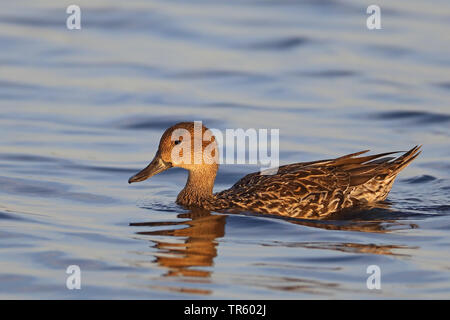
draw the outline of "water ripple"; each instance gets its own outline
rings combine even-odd
[[[59,198],[78,201],[88,203],[100,203],[107,204],[116,203],[117,199],[111,197],[89,193],[77,192],[71,192],[67,190],[71,188],[66,184],[44,181],[37,181],[33,180],[4,177],[0,176],[0,192],[4,192],[12,194],[21,195],[25,196],[25,195],[37,197],[52,198]]]
[[[415,123],[426,124],[432,124],[446,122],[450,122],[450,115],[444,114],[435,113],[423,111],[389,111],[387,112],[380,112],[372,115],[371,118],[375,119],[384,120],[407,120],[411,121]]]
[[[306,37],[291,37],[289,38],[268,40],[254,43],[247,46],[248,48],[256,50],[288,50],[303,46],[310,43],[312,41]]]
[[[168,128],[179,122],[188,121],[190,119],[183,118],[179,118],[171,116],[165,117],[157,116],[159,117],[131,117],[119,120],[115,122],[115,126],[121,129],[142,130],[151,130],[164,131]],[[218,122],[212,119],[206,119],[205,117],[197,116],[190,116],[192,122],[201,119],[204,123],[208,123],[209,126],[212,127]]]
[[[419,184],[435,181],[437,178],[430,175],[421,175],[421,176],[409,178],[410,179],[404,179],[401,181],[408,183],[415,184]]]

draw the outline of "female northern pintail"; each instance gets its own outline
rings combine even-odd
[[[129,183],[142,181],[172,167],[180,167],[189,171],[187,183],[178,196],[176,202],[184,207],[198,207],[210,210],[235,210],[316,219],[324,218],[343,209],[364,206],[385,200],[398,173],[420,154],[419,145],[398,157],[384,157],[397,152],[393,152],[357,157],[370,150],[345,155],[339,158],[292,164],[281,166],[275,174],[262,174],[258,172],[247,175],[241,179],[229,189],[213,194],[214,183],[219,162],[204,158],[206,148],[212,148],[211,157],[218,159],[217,145],[214,137],[206,127],[201,126],[202,136],[209,133],[211,138],[208,142],[201,138],[200,148],[191,148],[195,143],[194,122],[181,122],[167,129],[161,138],[158,150],[154,158],[147,167],[129,179]],[[172,138],[177,128],[189,133],[190,140],[182,137]],[[173,154],[183,157],[184,161],[173,161]],[[198,156],[201,161],[194,161]]]

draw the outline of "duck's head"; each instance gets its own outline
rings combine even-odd
[[[143,181],[151,177],[172,167],[180,167],[189,170],[190,173],[210,172],[215,176],[218,165],[218,152],[215,138],[211,131],[199,122],[181,122],[167,129],[161,137],[158,149],[154,158],[148,166],[133,176],[129,178],[128,182],[130,183]]]

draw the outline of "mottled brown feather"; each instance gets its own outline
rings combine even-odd
[[[322,160],[312,162],[292,164],[280,167],[278,173],[274,175],[262,175],[258,172],[247,175],[241,179],[229,189],[218,193],[204,206],[214,209],[238,208],[263,213],[279,214],[292,217],[323,218],[343,209],[384,200],[391,188],[396,175],[413,160],[418,156],[420,147],[417,146],[398,158],[384,157],[397,152],[382,153],[370,156],[358,157],[357,156],[368,151],[358,152],[334,159]]]

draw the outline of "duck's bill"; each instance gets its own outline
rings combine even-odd
[[[150,164],[145,168],[139,172],[135,175],[129,178],[128,183],[131,183],[143,181],[155,175],[172,167],[171,163],[166,162],[161,159],[160,157],[156,156]]]

